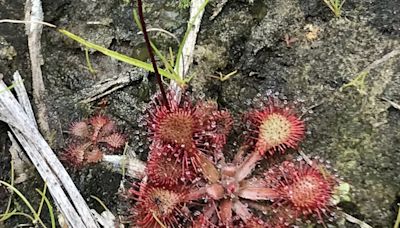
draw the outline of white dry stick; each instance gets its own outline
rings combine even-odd
[[[47,184],[50,192],[56,204],[65,217],[71,227],[94,228],[98,227],[91,213],[89,208],[68,174],[52,150],[42,136],[36,127],[34,120],[30,119],[31,114],[27,115],[26,112],[30,112],[31,108],[23,108],[6,86],[4,82],[0,81],[0,114],[0,121],[3,121],[9,125],[19,142],[22,146],[43,179]],[[23,86],[22,83],[14,82],[15,86]],[[19,93],[25,89],[15,89]],[[20,94],[17,96],[22,97],[27,95]]]
[[[142,78],[145,73],[141,70],[137,70],[134,75],[120,75],[110,78],[108,78],[93,85],[89,88],[82,90],[81,93],[86,95],[85,99],[76,100],[76,102],[82,103],[86,104],[92,102],[110,94],[115,91],[120,89],[126,86],[130,83],[134,81],[136,81]]]
[[[362,228],[371,228],[373,227],[369,225],[363,221],[360,220],[344,212],[341,213],[344,215],[345,219],[351,223],[359,225]]]
[[[146,163],[140,160],[135,157],[126,156],[122,155],[104,155],[102,162],[108,163],[112,164],[114,168],[118,171],[126,170],[126,175],[138,179],[142,179],[145,175]]]
[[[381,99],[387,102],[394,108],[400,110],[400,104],[394,102],[385,97],[382,97]]]
[[[210,21],[211,19],[211,21],[215,19],[220,13],[228,1],[229,0],[221,0],[217,2],[216,5],[215,9],[214,9],[212,14],[209,18]]]
[[[17,84],[23,83],[23,80],[19,72],[17,71],[16,71],[13,76],[13,79],[16,84],[18,85],[13,88],[16,90],[18,100],[25,112],[28,116],[29,118],[35,126],[37,129],[37,124],[35,119],[33,110],[31,104],[30,106],[30,101],[26,90],[24,86],[22,86]]]
[[[368,72],[373,69],[377,67],[383,63],[396,56],[400,54],[400,48],[397,48],[386,54],[381,58],[377,60],[376,60],[359,73],[356,75],[359,75],[365,72]]]
[[[8,131],[8,135],[12,143],[10,148],[9,151],[11,155],[13,166],[15,174],[15,178],[14,183],[17,184],[21,183],[27,180],[28,176],[26,170],[27,167],[31,167],[32,165],[29,161],[19,144],[13,135],[9,132]]]
[[[202,18],[205,10],[200,8],[209,0],[192,0],[191,3],[190,13],[190,17],[189,22],[188,29],[191,27],[191,29],[184,44],[182,51],[182,56],[177,64],[179,70],[178,75],[183,79],[188,72],[191,64],[193,60],[193,56],[198,33],[200,28]],[[175,92],[175,98],[178,102],[180,99],[182,91],[180,87],[176,82],[172,81],[170,85],[170,89]]]
[[[20,183],[26,180],[28,177],[27,173],[25,173],[25,168],[32,165],[26,155],[21,148],[14,137],[10,137],[12,144],[10,151],[14,165],[15,169],[16,177],[15,183]],[[23,83],[23,79],[17,70],[13,75],[13,79],[16,84],[14,88],[17,92],[18,101],[24,109],[26,113],[36,126],[37,127],[33,112],[25,87],[17,84]]]
[[[28,45],[31,63],[32,79],[33,97],[33,101],[36,106],[37,110],[37,117],[40,129],[47,137],[50,133],[50,130],[48,120],[48,113],[46,105],[44,100],[46,93],[42,75],[41,67],[43,60],[41,53],[41,37],[43,25],[40,23],[30,23],[26,25],[26,32],[28,36]],[[25,21],[34,21],[43,22],[43,12],[42,7],[41,0],[27,0],[25,7]]]

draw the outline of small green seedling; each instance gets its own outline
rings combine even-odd
[[[233,71],[225,75],[220,72],[218,72],[218,74],[219,76],[210,75],[210,77],[215,78],[221,81],[222,82],[228,80],[231,76],[235,75],[238,71],[236,70],[234,71]]]
[[[400,204],[398,204],[399,208],[398,207],[398,212],[396,220],[394,226],[394,228],[399,228],[400,224]]]
[[[345,1],[346,0],[323,0],[328,7],[329,7],[336,17],[340,17],[341,15],[342,7]]]
[[[359,93],[363,95],[366,95],[367,91],[366,93],[365,79],[368,74],[367,70],[359,74],[353,79],[348,83],[344,84],[340,89],[341,92],[344,89],[352,86],[356,88]]]
[[[332,203],[335,205],[339,204],[341,202],[349,202],[351,201],[350,194],[350,186],[349,184],[345,182],[341,182],[335,189],[335,192],[332,198]]]
[[[185,9],[189,7],[190,6],[190,2],[192,1],[188,0],[180,0],[179,3],[178,7],[182,9]]]
[[[91,74],[95,74],[96,72],[92,66],[90,59],[89,53],[89,49],[87,48],[85,48],[85,54],[87,66],[88,69]]]

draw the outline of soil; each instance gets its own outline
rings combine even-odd
[[[400,103],[400,58],[396,56],[374,68],[366,77],[363,90],[352,87],[342,88],[373,62],[400,46],[400,0],[348,0],[343,4],[342,17],[336,18],[322,0],[285,0],[281,1],[265,0],[229,0],[217,17],[209,19],[217,5],[212,2],[206,9],[195,52],[195,59],[189,75],[194,76],[189,88],[195,97],[216,99],[222,107],[227,108],[238,117],[248,109],[255,97],[273,93],[295,105],[303,115],[307,125],[307,135],[300,149],[310,156],[330,162],[339,177],[351,185],[351,201],[340,203],[341,209],[375,227],[391,227],[395,220],[400,199],[400,111],[382,98]],[[146,144],[137,138],[138,118],[156,89],[152,75],[93,51],[89,54],[96,75],[91,74],[87,69],[84,48],[52,29],[44,27],[42,39],[43,74],[49,99],[47,103],[51,114],[52,129],[56,136],[51,145],[59,153],[65,146],[66,131],[71,122],[88,116],[101,110],[114,118],[128,136],[133,149],[144,161],[147,155]],[[143,39],[132,19],[132,7],[123,1],[43,0],[45,20],[79,35],[92,42],[145,61],[147,56]],[[89,195],[94,195],[102,199],[112,212],[126,214],[119,205],[118,189],[121,176],[99,165],[80,170],[68,169],[73,179],[90,206],[96,209],[101,208]],[[24,79],[25,86],[31,92],[30,65],[26,38],[23,25],[9,24],[0,24],[0,71],[8,84],[14,71],[19,70]],[[187,10],[178,8],[178,1],[148,0],[145,4],[145,16],[149,27],[163,28],[181,39],[185,31],[188,14]],[[131,74],[132,82],[102,99],[108,104],[104,109],[100,99],[85,105],[78,102],[86,98],[93,85],[104,80]],[[8,149],[7,125],[0,123],[0,180],[10,181],[10,157]],[[0,19],[6,18],[23,19],[24,0],[6,1],[0,0]],[[43,184],[37,174],[32,174],[28,181],[16,186],[34,202],[39,198],[31,189],[42,188]],[[170,46],[176,51],[178,46],[174,39],[161,33],[151,33],[152,38],[161,50],[167,51]],[[4,189],[0,186],[0,212],[4,211],[8,200]],[[236,70],[237,74],[222,82],[212,77],[220,73],[227,74]],[[28,221],[14,217],[5,223],[6,227]],[[358,227],[347,222],[340,227]]]

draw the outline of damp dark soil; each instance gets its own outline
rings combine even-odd
[[[280,97],[296,104],[307,124],[307,135],[300,149],[310,156],[317,156],[330,163],[340,178],[351,186],[351,200],[340,205],[345,212],[364,221],[374,227],[391,227],[395,221],[400,195],[400,111],[385,100],[400,103],[400,56],[395,56],[372,69],[365,79],[364,88],[342,87],[353,79],[365,68],[388,53],[400,47],[400,0],[348,0],[343,4],[342,17],[336,18],[322,0],[229,0],[216,17],[211,17],[217,6],[214,2],[207,6],[196,47],[194,62],[189,74],[193,77],[189,89],[195,97],[216,99],[222,107],[227,108],[238,117],[249,107],[254,97],[272,92]],[[147,150],[143,143],[138,142],[135,132],[139,129],[138,119],[150,97],[155,91],[153,75],[95,52],[90,52],[91,62],[96,72],[95,76],[87,70],[84,48],[52,29],[44,27],[42,39],[43,74],[49,99],[48,103],[55,139],[51,145],[57,153],[65,147],[65,132],[71,122],[90,115],[101,110],[115,119],[129,138],[130,145],[142,159],[146,158]],[[63,0],[43,0],[45,20],[79,35],[92,42],[142,60],[147,59],[144,41],[132,19],[132,8],[122,0],[109,1]],[[113,173],[108,169],[98,165],[77,171],[69,168],[70,174],[90,206],[96,209],[101,208],[89,195],[94,195],[102,199],[112,212],[126,214],[120,203],[118,192],[121,175]],[[8,84],[14,71],[19,70],[24,79],[25,86],[31,91],[30,68],[26,37],[22,25],[10,24],[0,24],[0,73],[4,74],[4,79]],[[150,0],[145,2],[145,15],[149,27],[163,28],[181,39],[185,31],[188,14],[188,10],[178,8],[178,1]],[[99,100],[84,105],[78,101],[86,99],[94,84],[109,79],[113,80],[126,75],[132,76],[130,83]],[[0,122],[0,180],[10,181],[10,156],[8,150],[10,143],[7,136],[7,126]],[[23,19],[25,1],[19,0],[10,1],[0,0],[0,18]],[[27,181],[16,186],[34,202],[39,200],[33,189],[42,188],[43,184],[37,174],[33,174]],[[178,46],[174,39],[162,33],[151,32],[151,36],[159,48],[166,52],[170,46],[175,52]],[[4,211],[8,201],[8,195],[4,188],[0,187],[0,213]],[[223,82],[210,76],[229,73],[235,70],[239,72]],[[20,218],[13,218],[3,225],[7,227],[28,222]],[[358,227],[353,224],[346,222],[341,227]]]

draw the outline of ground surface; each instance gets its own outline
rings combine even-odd
[[[190,74],[195,76],[191,84],[192,93],[198,97],[211,97],[238,116],[242,113],[257,94],[265,94],[269,91],[277,92],[282,97],[296,102],[307,123],[308,135],[300,148],[307,154],[330,161],[340,177],[352,186],[350,202],[341,205],[345,211],[375,227],[391,227],[394,221],[400,194],[400,112],[383,99],[400,103],[400,56],[395,57],[374,68],[366,78],[364,91],[360,91],[353,87],[340,90],[342,86],[352,80],[362,70],[376,60],[400,46],[400,0],[346,0],[342,18],[335,18],[321,0],[257,0],[252,3],[244,0],[230,0],[218,16],[210,20],[215,4],[211,4],[207,9],[200,33],[194,63]],[[99,100],[84,105],[77,102],[86,98],[94,84],[109,78],[131,75],[131,82],[123,88],[105,97],[108,102],[105,112],[114,117],[130,137],[132,147],[145,160],[146,150],[136,138],[137,118],[155,88],[152,80],[142,80],[145,73],[95,52],[90,55],[96,75],[90,74],[86,67],[84,51],[80,46],[53,30],[45,27],[42,39],[44,64],[43,73],[50,99],[48,103],[56,136],[52,146],[58,152],[64,145],[65,131],[71,121],[90,115],[99,109]],[[147,58],[143,40],[131,18],[131,8],[122,1],[44,0],[45,20],[108,48],[142,59]],[[25,78],[25,84],[30,91],[29,62],[23,25],[0,24],[0,70],[8,83],[13,72],[18,69]],[[121,209],[117,207],[120,175],[111,173],[103,167],[97,166],[78,171],[70,170],[72,176],[91,206],[99,207],[89,196],[95,195],[102,199],[113,212]],[[153,0],[145,1],[146,15],[149,26],[166,29],[181,38],[186,27],[187,11],[178,9],[175,1]],[[0,124],[0,179],[9,180],[10,158],[7,148],[6,126]],[[24,0],[9,1],[0,0],[0,18],[23,19]],[[166,50],[170,46],[176,49],[177,45],[172,39],[163,35],[152,33],[153,38],[161,49]],[[42,186],[37,177],[17,187],[29,194],[33,188]],[[238,73],[223,83],[209,76],[221,72],[226,74],[238,69]],[[4,190],[0,188],[0,212],[8,200]],[[294,42],[285,43],[285,37]]]

